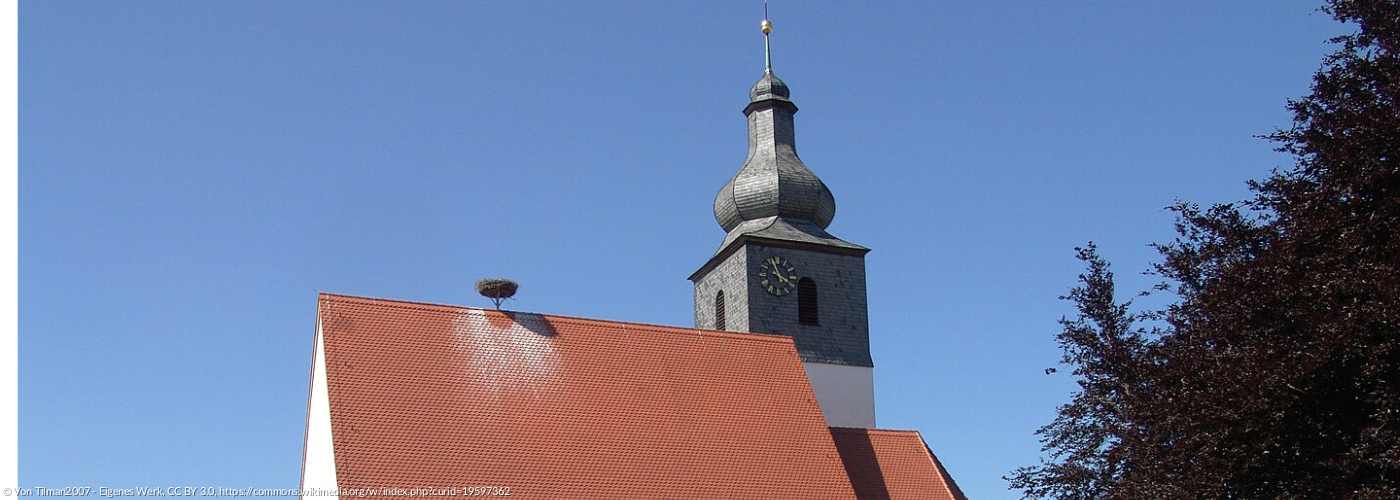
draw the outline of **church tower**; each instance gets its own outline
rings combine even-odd
[[[794,116],[798,109],[790,99],[789,87],[772,72],[770,55],[764,74],[750,89],[751,102],[743,109],[748,121],[748,155],[739,171],[722,187],[714,202],[714,217],[727,234],[718,251],[689,278],[694,284],[696,328],[786,335],[792,337],[829,426],[874,428],[873,363],[870,355],[864,256],[870,250],[842,240],[826,232],[835,214],[835,200],[829,189],[798,157],[795,148]],[[766,43],[772,26],[765,18],[762,25]]]

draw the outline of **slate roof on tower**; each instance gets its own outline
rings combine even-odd
[[[821,245],[863,253],[865,248],[839,239],[825,231],[834,218],[836,207],[833,194],[814,172],[807,167],[797,155],[795,141],[794,116],[798,109],[791,101],[789,87],[768,69],[750,89],[750,104],[743,110],[748,120],[748,152],[742,167],[721,189],[715,198],[714,211],[716,221],[728,233],[717,254],[722,253],[741,238],[763,238]]]

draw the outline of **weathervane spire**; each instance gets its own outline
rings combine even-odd
[[[768,5],[767,0],[764,0],[764,18],[760,24],[761,30],[765,37],[765,71],[771,73],[771,53],[769,41],[769,35],[772,30],[772,24],[768,19]]]

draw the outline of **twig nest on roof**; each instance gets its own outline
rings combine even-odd
[[[502,302],[511,297],[516,293],[519,285],[515,282],[507,279],[495,278],[487,278],[476,281],[475,287],[479,294],[488,298],[494,303],[495,307],[499,310]]]
[[[477,281],[475,285],[477,292],[483,296],[494,299],[503,299],[512,297],[518,289],[518,284],[512,280],[497,278],[486,278]]]

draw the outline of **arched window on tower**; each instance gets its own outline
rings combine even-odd
[[[812,325],[819,325],[818,302],[817,287],[812,279],[803,277],[799,280],[797,285],[798,313],[798,319],[801,324]]]
[[[715,302],[715,330],[726,330],[726,312],[724,292],[722,290],[717,292]]]

